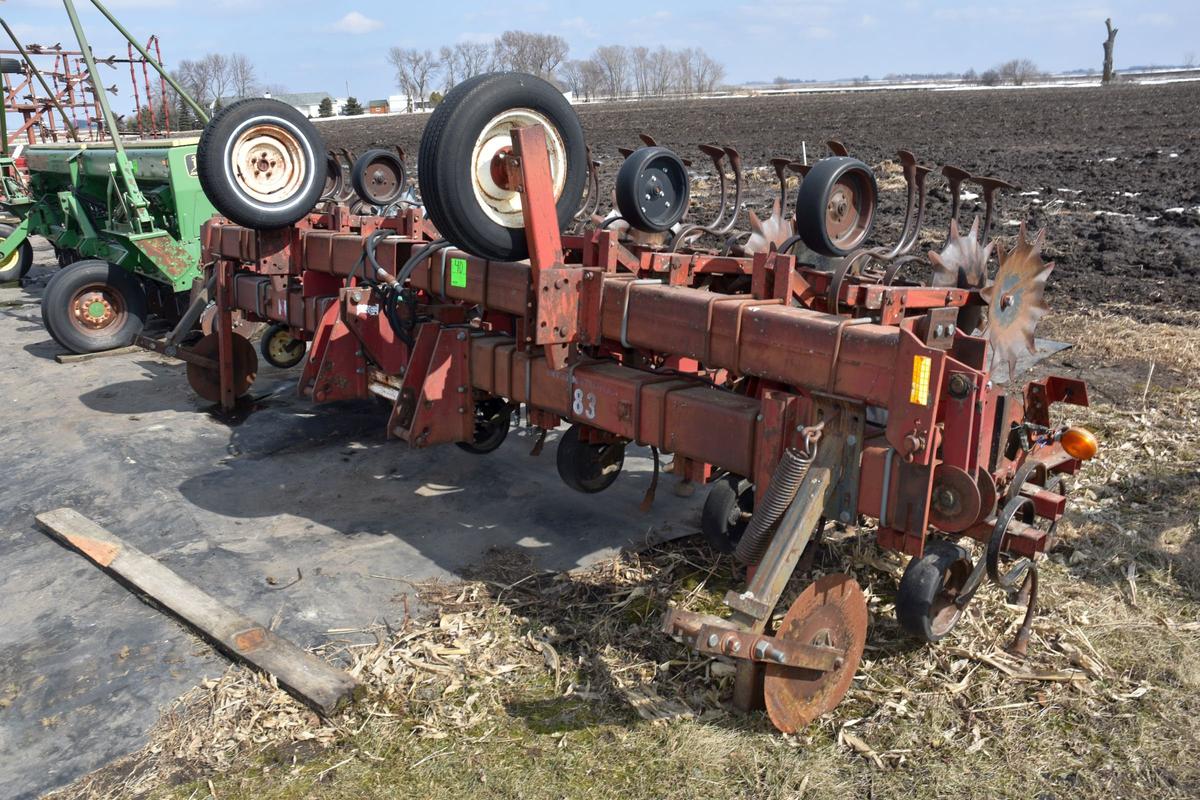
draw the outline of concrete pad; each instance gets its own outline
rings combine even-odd
[[[53,260],[49,249],[41,248],[27,287],[0,289],[0,556],[0,798],[31,798],[138,748],[162,709],[201,678],[221,674],[228,662],[167,615],[153,610],[81,557],[64,549],[34,528],[33,514],[62,506],[73,507],[247,615],[264,623],[278,618],[277,632],[305,647],[328,640],[331,629],[360,628],[380,620],[398,621],[415,600],[410,581],[454,578],[465,566],[481,563],[493,547],[521,549],[544,568],[567,569],[595,562],[628,545],[696,533],[703,491],[685,500],[673,494],[674,478],[663,479],[651,513],[637,511],[652,470],[647,451],[631,452],[617,484],[600,495],[585,496],[565,488],[556,474],[552,439],[539,459],[528,456],[534,439],[514,432],[497,453],[476,457],[451,446],[418,451],[384,437],[385,414],[371,401],[315,407],[294,397],[298,370],[281,371],[262,364],[254,391],[261,407],[234,427],[213,417],[187,385],[182,364],[140,352],[61,366],[52,360],[61,350],[42,328],[38,303]]]

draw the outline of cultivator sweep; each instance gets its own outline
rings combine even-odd
[[[385,216],[353,214],[343,202],[257,224],[294,200],[287,191],[265,201],[251,177],[299,153],[325,153],[314,130],[279,106],[255,106],[258,142],[245,149],[236,105],[213,120],[200,146],[201,179],[227,182],[212,197],[222,214],[204,227],[204,248],[219,325],[194,351],[173,338],[148,345],[183,358],[196,393],[229,409],[254,380],[255,353],[227,324],[233,311],[284,327],[291,339],[311,342],[298,390],[316,403],[379,396],[391,405],[387,434],[419,449],[448,442],[480,454],[500,447],[518,410],[541,433],[569,424],[557,445],[557,470],[571,489],[598,493],[618,478],[628,444],[652,447],[656,471],[645,501],[654,498],[661,453],[674,454],[670,469],[681,481],[711,485],[702,518],[704,535],[747,567],[747,586],[726,596],[727,617],[671,609],[663,629],[701,652],[736,661],[735,703],[744,708],[764,705],[778,729],[792,732],[837,705],[851,683],[866,642],[868,617],[864,593],[848,575],[826,575],[807,585],[777,622],[775,610],[824,521],[874,528],[879,545],[913,556],[897,593],[897,615],[903,627],[929,642],[945,637],[987,578],[1021,595],[1029,608],[1013,649],[1023,652],[1036,605],[1037,557],[1051,545],[1066,502],[1061,479],[1096,451],[1091,433],[1051,421],[1053,403],[1088,404],[1084,383],[1055,376],[1015,386],[1013,363],[1030,348],[1049,265],[1040,256],[1042,237],[1021,232],[988,280],[990,253],[975,225],[965,237],[953,221],[947,243],[927,259],[913,254],[923,227],[928,168],[901,152],[909,206],[896,244],[868,247],[878,195],[872,170],[832,142],[832,156],[812,164],[777,158],[780,195],[770,216],[738,235],[744,179],[739,155],[732,147],[702,146],[720,180],[716,208],[707,219],[692,220],[689,164],[650,138],[628,153],[617,177],[614,210],[604,214],[598,171],[573,111],[555,89],[527,75],[498,74],[467,80],[448,94],[425,128],[418,165],[422,201]],[[929,285],[901,276],[918,263],[933,270]],[[379,184],[393,192],[405,173],[391,164]],[[245,154],[230,174],[223,156],[207,163],[205,152]],[[303,169],[324,181],[324,158],[312,158]],[[988,200],[987,233],[997,181],[982,180]],[[955,198],[967,173],[948,170]],[[1010,367],[1003,386],[992,358]]]

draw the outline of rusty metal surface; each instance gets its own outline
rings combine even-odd
[[[1055,265],[1044,261],[1041,256],[1045,233],[1044,229],[1029,239],[1026,234],[1026,226],[1021,224],[1016,244],[1011,250],[998,249],[1000,266],[992,284],[980,291],[988,305],[987,333],[997,357],[1008,365],[1010,379],[1016,372],[1016,363],[1022,352],[1035,352],[1034,334],[1037,324],[1049,311],[1044,299],[1046,281]]]
[[[780,623],[777,638],[787,642],[836,649],[843,653],[840,664],[828,671],[806,669],[775,663],[767,664],[764,685],[766,709],[775,727],[786,733],[794,733],[837,705],[849,688],[861,659],[866,640],[868,617],[866,598],[855,580],[846,574],[832,574],[821,578],[808,586],[792,604]]]
[[[235,399],[248,391],[257,374],[257,354],[253,345],[245,338],[236,334],[230,334],[231,355],[225,369],[215,369],[195,360],[188,360],[186,369],[189,385],[201,398],[214,403],[222,403],[224,396],[221,375],[228,375],[228,388]],[[208,334],[190,349],[194,355],[216,362],[219,358],[219,334]]]

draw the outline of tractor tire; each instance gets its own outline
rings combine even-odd
[[[546,131],[556,202],[557,220],[561,229],[570,223],[578,206],[589,173],[583,132],[577,115],[560,91],[545,81],[527,73],[488,73],[463,81],[449,91],[429,118],[422,136],[418,161],[418,179],[427,214],[441,235],[455,246],[478,257],[496,261],[518,261],[528,257],[529,250],[518,193],[495,183],[497,156],[512,142],[508,132],[514,126],[541,125]]]
[[[877,183],[871,168],[856,158],[836,156],[818,160],[801,181],[796,200],[795,213],[797,231],[807,246],[818,254],[833,257],[845,256],[859,248],[869,236],[873,227],[878,195]]]
[[[961,617],[962,610],[953,604],[954,590],[960,589],[971,572],[972,564],[968,551],[959,545],[940,539],[927,540],[923,556],[910,560],[897,590],[895,606],[897,621],[906,632],[928,643],[935,643],[949,634]]]
[[[50,319],[48,301],[51,294],[51,288],[55,282],[63,273],[66,267],[62,267],[51,275],[46,285],[43,289],[40,301],[40,310],[43,326],[50,335],[53,340],[61,346],[63,346],[61,341],[52,326]]]
[[[135,337],[143,328],[148,312],[146,293],[140,283],[122,268],[100,260],[83,260],[62,269],[49,284],[43,297],[43,322],[53,338],[66,349],[77,354],[100,352],[130,345]]]
[[[0,283],[4,283],[19,280],[27,274],[33,263],[33,256],[32,245],[27,238],[9,257],[6,261],[0,263]],[[0,239],[6,239],[13,234],[15,228],[10,225],[0,225]]]
[[[351,173],[351,184],[358,197],[372,205],[386,208],[400,199],[406,187],[407,178],[404,163],[394,151],[383,149],[373,149],[366,152],[355,161]]]
[[[296,109],[282,102],[267,98],[252,98],[233,103],[220,111],[204,128],[197,149],[197,172],[202,189],[219,212],[238,225],[257,230],[271,230],[289,226],[303,218],[316,206],[325,190],[328,165],[326,149],[314,125]]]

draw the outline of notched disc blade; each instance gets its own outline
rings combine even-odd
[[[237,334],[231,334],[234,397],[241,397],[248,391],[256,376],[258,363],[254,346],[244,337]],[[219,372],[191,363],[187,363],[187,376],[189,384],[200,397],[211,402],[221,402]],[[196,354],[217,361],[219,354],[218,334],[212,333],[203,337],[191,350]]]
[[[845,651],[841,667],[828,672],[769,664],[765,668],[764,693],[767,712],[774,725],[782,732],[794,733],[836,706],[847,692],[860,662],[867,636],[868,614],[866,598],[856,581],[847,574],[833,574],[821,578],[806,588],[793,603],[784,617],[776,636],[782,639],[820,646],[831,646]]]
[[[1002,247],[998,251],[1000,265],[993,283],[980,292],[988,304],[988,321],[987,332],[996,356],[1008,363],[1010,380],[1015,376],[1017,360],[1023,352],[1035,353],[1035,331],[1038,323],[1048,312],[1044,297],[1046,282],[1055,265],[1042,260],[1041,250],[1044,240],[1044,229],[1029,239],[1026,234],[1026,226],[1022,224],[1015,247],[1006,253]]]
[[[987,283],[987,265],[992,253],[993,245],[982,246],[978,236],[979,220],[976,216],[968,235],[962,236],[956,220],[951,221],[948,240],[942,252],[930,252],[929,257],[932,268],[931,286],[938,287],[981,290]],[[967,306],[959,310],[958,327],[968,334],[973,333],[982,324],[984,312],[981,306]]]

